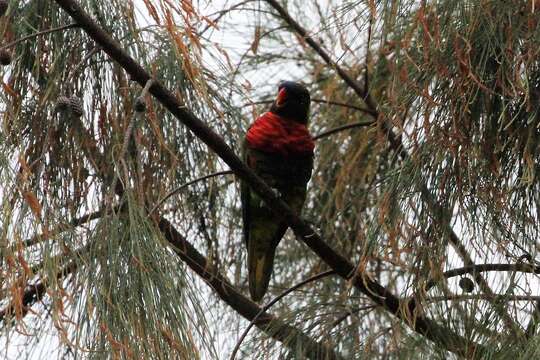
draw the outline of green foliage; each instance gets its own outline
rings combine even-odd
[[[348,124],[364,123],[317,139],[315,166],[303,215],[319,231],[325,241],[399,298],[415,300],[422,315],[463,337],[466,352],[478,344],[485,345],[484,358],[534,358],[537,347],[537,277],[523,266],[536,263],[539,230],[540,98],[540,2],[532,0],[448,0],[287,1],[287,11],[343,70],[369,91],[369,98],[360,96],[265,2],[200,2],[92,0],[80,2],[106,32],[236,150],[252,118],[267,109],[280,79],[303,80],[313,97],[309,127],[314,135]],[[195,179],[225,169],[222,161],[148,94],[146,114],[136,115],[133,107],[142,90],[80,28],[72,27],[27,38],[9,48],[14,61],[0,68],[2,78],[0,142],[0,331],[8,346],[22,336],[28,358],[39,356],[41,335],[51,331],[60,348],[44,351],[91,358],[227,358],[246,322],[186,267],[163,237],[149,212],[165,217],[238,289],[247,295],[246,255],[242,241],[239,184],[229,174],[182,186]],[[447,358],[457,355],[417,333],[344,280],[334,276],[307,285],[283,299],[269,310],[282,321],[348,358]],[[70,24],[73,20],[52,1],[19,1],[11,1],[7,14],[0,18],[2,45],[42,31]],[[289,231],[277,250],[268,299],[328,267]],[[241,347],[242,358],[302,358],[304,349],[296,338],[280,338],[278,325],[275,331],[252,331]],[[490,290],[476,283],[470,294],[460,288],[460,276],[443,273],[470,263],[467,257],[476,264],[499,263],[522,266],[480,273]],[[61,97],[80,99],[84,112],[80,118],[56,105]],[[407,155],[389,143],[384,124],[390,124]],[[25,306],[24,294],[44,283],[46,291]]]

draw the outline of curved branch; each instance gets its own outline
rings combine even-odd
[[[262,315],[268,310],[276,303],[284,297],[290,293],[307,284],[321,279],[330,275],[334,275],[336,271],[330,270],[318,274],[311,277],[301,282],[286,290],[276,297],[263,307],[261,309],[259,313],[257,314],[244,331],[237,342],[230,356],[230,360],[234,360],[242,342],[247,335],[249,331],[261,315]]]
[[[315,136],[314,135],[314,140],[318,140],[322,138],[326,137],[338,132],[349,129],[358,127],[362,127],[375,125],[375,122],[371,121],[362,121],[358,122],[344,125],[330,129],[319,134]]]
[[[158,202],[150,211],[148,214],[149,216],[153,214],[155,210],[161,206],[166,200],[188,186],[198,182],[206,180],[210,178],[219,176],[224,175],[233,174],[233,171],[229,170],[225,170],[227,171],[222,171],[210,174],[200,177],[181,185],[176,188],[172,190],[160,200]]]
[[[369,310],[375,308],[375,306],[373,305],[368,305],[360,307],[354,309],[350,311],[345,312],[337,319],[332,323],[331,330],[349,317],[361,311],[365,310]]]
[[[471,265],[459,268],[454,269],[447,271],[442,274],[444,278],[449,278],[466,274],[474,274],[482,272],[495,271],[510,271],[528,273],[540,274],[540,266],[536,266],[529,264],[522,263],[512,264],[507,264],[494,263],[490,264],[483,264]],[[432,279],[427,282],[425,287],[425,291],[428,291],[437,284],[438,280]]]
[[[210,286],[220,298],[238,313],[270,336],[282,342],[292,349],[299,347],[305,349],[305,356],[314,360],[323,359],[343,359],[330,347],[315,341],[303,332],[268,313],[266,309],[261,307],[243,295],[222,275],[216,270],[206,258],[202,255],[165,219],[161,217],[158,221],[159,228],[180,258]]]
[[[425,299],[426,302],[455,301],[476,300],[480,300],[491,301],[496,300],[497,302],[504,301],[540,301],[540,296],[526,295],[517,295],[495,294],[491,295],[483,294],[475,294],[471,295],[460,295],[440,296],[430,297]]]
[[[72,28],[76,28],[80,27],[78,24],[74,23],[70,24],[57,27],[30,34],[19,39],[13,41],[7,44],[0,47],[0,50],[4,50],[14,46],[22,42],[30,39],[36,37],[48,34],[54,32],[60,31]]]
[[[345,103],[336,101],[321,99],[311,99],[312,102],[331,105],[343,107],[353,109],[370,115],[374,117],[378,114],[377,113],[371,109]]]

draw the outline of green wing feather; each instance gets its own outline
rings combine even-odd
[[[283,219],[272,212],[256,194],[252,192],[247,184],[241,183],[241,192],[244,240],[248,250],[248,266],[250,295],[254,301],[259,301],[265,294],[272,274],[275,251],[277,246],[287,230],[287,226]],[[313,155],[308,155],[297,157],[285,157],[262,152],[247,148],[244,143],[243,151],[244,161],[270,186],[278,190],[283,200],[296,212],[300,214],[306,195],[306,187],[311,175],[313,164]]]

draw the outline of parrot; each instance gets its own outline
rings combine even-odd
[[[310,107],[310,95],[306,87],[299,83],[291,81],[283,81],[278,84],[278,93],[269,110],[258,117],[249,127],[242,146],[243,161],[276,192],[276,194],[299,215],[306,199],[307,185],[312,175],[314,152],[314,140],[307,127]],[[241,182],[241,195],[244,241],[247,248],[248,280],[250,295],[254,301],[259,302],[266,292],[272,272],[276,248],[284,235],[288,227],[284,219],[273,213],[245,182]]]

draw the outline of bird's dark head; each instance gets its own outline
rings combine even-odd
[[[302,85],[298,83],[290,81],[281,81],[278,86],[278,94],[270,109],[271,112],[286,118],[303,124],[307,124],[308,120],[310,104],[310,95],[307,89]]]

